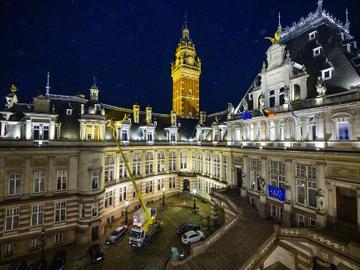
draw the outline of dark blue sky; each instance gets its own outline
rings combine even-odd
[[[317,0],[290,1],[280,0],[251,0],[225,1],[215,0],[179,1],[165,0],[152,1],[88,0],[28,1],[0,0],[0,94],[2,101],[12,83],[18,85],[20,101],[28,101],[35,95],[44,92],[47,71],[51,72],[51,93],[74,95],[80,93],[87,94],[94,74],[97,78],[97,83],[100,90],[100,98],[103,102],[127,107],[138,101],[142,108],[150,104],[157,112],[169,112],[171,108],[172,84],[170,74],[170,63],[173,59],[176,47],[181,34],[184,12],[188,12],[190,34],[196,45],[198,54],[202,61],[202,73],[200,81],[200,107],[208,113],[225,109],[229,101],[235,106],[261,67],[269,42],[263,39],[264,35],[271,35],[276,30],[278,10],[282,15],[282,26],[287,25],[316,10]],[[349,9],[352,33],[357,39],[360,35],[360,23],[356,18],[360,5],[359,0],[324,0],[324,8],[341,20],[345,20],[345,8]]]

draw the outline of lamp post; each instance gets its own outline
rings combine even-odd
[[[196,207],[197,209],[196,204],[196,191],[197,193],[196,189],[193,189],[193,209],[195,212],[196,214]]]
[[[162,190],[163,191],[162,196],[162,205],[165,206],[165,187],[163,187]]]
[[[129,223],[128,222],[128,206],[129,202],[127,200],[125,203],[125,224]]]
[[[45,260],[45,239],[46,241],[45,230],[43,226],[41,233],[41,240],[42,256],[42,260]]]

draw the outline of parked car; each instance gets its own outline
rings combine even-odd
[[[177,228],[176,233],[180,235],[192,230],[197,231],[195,230],[200,230],[200,225],[192,223],[185,223],[183,224],[182,224]]]
[[[8,266],[8,270],[26,270],[27,268],[27,262],[24,260],[20,261],[17,261],[12,263]]]
[[[199,241],[201,241],[205,239],[204,234],[202,231],[198,230],[194,231],[194,229],[183,234],[181,239],[182,243],[189,245],[190,245]]]
[[[52,261],[49,267],[49,270],[63,270],[65,269],[65,265],[66,259],[67,254],[65,250],[61,250],[61,251],[56,252],[53,257]]]
[[[47,261],[45,260],[40,260],[38,261],[37,261],[33,263],[29,266],[28,270],[46,270],[47,268]]]
[[[99,263],[103,261],[105,256],[103,252],[103,250],[100,244],[96,244],[92,246],[91,246],[88,251],[89,251],[89,255],[91,263],[95,264]]]
[[[115,245],[118,241],[126,232],[128,228],[126,225],[125,225],[117,227],[114,231],[111,232],[110,236],[106,239],[105,243],[108,245]]]

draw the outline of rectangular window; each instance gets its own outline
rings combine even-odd
[[[17,229],[19,225],[19,208],[10,208],[5,210],[5,231],[9,231]]]
[[[57,222],[64,222],[66,218],[66,202],[56,202],[55,205],[55,216],[54,221]]]
[[[169,157],[169,171],[175,171],[176,169],[176,153],[174,152],[170,152]]]
[[[250,159],[250,188],[257,191],[262,191],[263,189],[263,185],[261,175],[261,161],[257,159]]]
[[[56,188],[58,191],[62,190],[66,190],[67,188],[67,171],[65,170],[58,170],[56,176],[57,174],[57,184]]]
[[[33,189],[34,193],[37,193],[44,192],[45,180],[45,171],[35,171],[33,174]]]
[[[197,171],[196,168],[196,157],[197,159],[196,154],[194,151],[192,154],[192,172],[196,172]]]
[[[220,176],[220,156],[218,155],[214,155],[213,158],[213,177],[215,178],[219,178]]]
[[[146,153],[145,166],[145,171],[147,175],[152,174],[153,172],[153,154],[151,153]]]
[[[37,124],[33,124],[33,140],[48,140],[49,138],[49,124],[45,124],[35,123]]]
[[[3,247],[4,252],[4,256],[7,257],[12,256],[14,255],[13,246],[11,243],[7,243],[5,244],[4,245],[4,249]]]
[[[141,172],[141,157],[140,153],[135,153],[133,157],[133,170],[132,172],[134,177],[140,176]]]
[[[197,168],[199,173],[201,174],[202,173],[203,163],[203,157],[202,153],[198,153],[198,168]]]
[[[333,68],[327,68],[329,69],[321,70],[322,80],[330,80],[332,78]]]
[[[165,153],[163,152],[159,152],[157,155],[158,160],[156,161],[158,162],[157,165],[157,169],[158,173],[164,173],[165,171]]]
[[[151,193],[152,193],[153,189],[153,181],[147,181],[146,184],[146,194]]]
[[[169,189],[175,188],[176,186],[176,177],[170,177],[169,180]]]
[[[297,203],[315,209],[317,205],[316,198],[317,187],[316,176],[316,168],[310,165],[296,164],[296,192]]]
[[[185,152],[181,152],[180,155],[180,169],[187,169],[187,153]]]
[[[211,158],[210,154],[206,154],[205,159],[205,173],[206,175],[210,175],[211,162]]]
[[[339,122],[337,123],[338,131],[338,140],[348,140],[350,139],[349,132],[349,123],[347,122]]]
[[[83,204],[79,204],[79,218],[84,218],[85,216],[85,205]]]
[[[106,157],[105,158],[105,182],[108,182],[113,181],[114,177],[115,164],[114,157],[115,156],[108,156]]]
[[[227,158],[225,155],[223,158],[223,172],[224,180],[228,179],[227,178],[227,166],[228,168],[227,163]]]
[[[100,171],[98,170],[94,170],[92,171],[91,172],[91,186],[92,190],[97,189],[99,188],[100,182]]]
[[[126,168],[125,162],[120,154],[119,159],[119,177],[120,179],[124,179],[128,177],[127,171]],[[125,158],[127,159],[127,157],[125,154]]]
[[[55,243],[58,244],[59,244],[64,242],[64,234],[62,233],[58,233],[60,234],[55,234]]]
[[[36,226],[43,225],[44,221],[44,205],[33,205],[31,209],[32,209],[31,221],[31,225],[32,227]]]
[[[10,173],[9,176],[9,195],[12,196],[16,195],[20,195],[21,189],[21,182],[22,174],[20,173]]]
[[[282,162],[272,161],[270,163],[270,181],[272,186],[285,189],[285,163]]]
[[[104,200],[105,208],[107,208],[111,206],[112,206],[113,202],[112,204],[113,198],[113,192],[111,191],[107,192],[106,192],[104,196]]]
[[[128,141],[129,140],[128,137],[128,130],[126,129],[121,129],[121,140],[124,141]]]
[[[306,226],[305,221],[305,216],[300,214],[296,214],[297,218],[297,226],[300,227],[304,227]]]
[[[32,251],[34,249],[36,249],[40,247],[40,242],[38,238],[34,239],[32,239],[31,242],[31,247]]]

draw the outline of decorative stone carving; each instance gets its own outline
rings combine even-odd
[[[318,77],[318,78],[316,85],[316,89],[318,94],[318,98],[319,97],[325,96],[327,90],[325,82],[320,78],[322,77]]]
[[[265,105],[265,98],[263,94],[262,93],[259,97],[259,101],[260,109],[263,109]]]
[[[284,99],[285,103],[289,103],[290,99],[290,91],[288,86],[285,86],[284,89]]]
[[[243,111],[248,111],[248,104],[246,100],[244,98],[241,105],[243,107]]]
[[[325,197],[321,189],[319,189],[316,194],[317,198],[317,207],[320,212],[324,212],[326,208],[325,205]]]
[[[360,182],[360,169],[355,168],[343,167],[331,167],[330,172],[330,176],[337,179],[345,179],[357,182]]]

